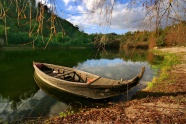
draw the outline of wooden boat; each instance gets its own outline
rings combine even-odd
[[[33,66],[35,70],[34,74],[34,78],[36,82],[40,87],[44,85],[50,86],[52,90],[57,90],[63,92],[65,92],[84,97],[88,98],[97,99],[101,99],[119,95],[130,89],[139,83],[139,82],[143,76],[146,67],[142,67],[141,71],[137,76],[132,79],[128,80],[115,80],[107,78],[102,77],[72,68],[61,66],[50,64],[45,63],[33,62]]]

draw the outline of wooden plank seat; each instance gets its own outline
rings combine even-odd
[[[75,71],[70,71],[66,73],[59,74],[53,77],[57,78],[61,76],[69,75],[71,73],[75,73]]]
[[[65,80],[69,80],[67,81],[72,80],[73,80],[75,76],[76,75],[79,79],[75,81],[75,80],[73,81],[81,83],[86,83],[86,81],[83,81],[85,80],[81,77],[81,73],[80,75],[78,74],[74,71],[69,71],[67,72],[61,73],[54,76],[52,77],[59,78],[59,77]],[[71,73],[75,74],[71,77],[66,77],[64,76],[69,76],[70,73],[71,75]]]
[[[52,73],[52,69],[50,70],[44,71],[45,75],[46,74]]]

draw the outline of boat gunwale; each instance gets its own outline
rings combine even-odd
[[[58,81],[59,83],[70,84],[80,86],[91,86],[89,85],[93,86],[95,84],[93,83],[100,79],[106,79],[108,80],[117,82],[117,85],[112,85],[112,88],[116,87],[114,88],[116,88],[120,86],[125,85],[134,84],[132,83],[135,79],[139,78],[143,78],[142,77],[144,73],[144,68],[146,67],[142,67],[142,71],[136,76],[135,77],[128,80],[120,81],[122,80],[116,80],[108,78],[103,77],[96,75],[83,71],[68,67],[58,65],[50,64],[46,63],[36,62],[33,61],[34,68],[35,68],[42,74],[46,77],[49,77],[47,78],[52,79]],[[37,63],[39,64],[43,64],[51,67],[55,67],[64,68],[68,69],[73,70],[79,73],[80,72],[88,74],[86,75],[96,76],[97,78],[93,81],[91,83],[87,83],[75,82],[64,80],[57,78],[56,78],[45,73],[39,69],[36,65]],[[104,88],[108,87],[106,86],[111,87],[108,85],[102,85],[102,86],[102,87],[106,87]],[[138,75],[142,75],[141,77]],[[56,85],[55,85],[55,86],[59,87]],[[47,79],[46,81],[48,82]],[[52,84],[54,83],[49,83]],[[100,87],[101,85],[99,85]],[[140,79],[139,80],[140,82]]]

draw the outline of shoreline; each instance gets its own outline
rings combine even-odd
[[[13,50],[20,49],[18,50],[22,49],[25,50],[23,49],[37,50],[39,49],[40,50],[44,50],[55,49],[96,49],[92,47],[48,47],[45,49],[43,48],[45,47],[34,47],[35,48],[33,49],[33,47],[16,47],[17,46],[13,47],[11,46],[9,47],[0,47],[0,51],[1,49],[4,50]]]
[[[182,124],[186,123],[186,48],[182,47],[175,47],[171,48],[164,48],[158,49],[158,51],[172,53],[179,57],[181,63],[173,66],[167,72],[170,77],[166,78],[159,82],[156,83],[151,90],[147,88],[135,94],[133,99],[129,101],[125,102],[118,103],[114,103],[107,108],[101,108],[99,109],[95,108],[87,111],[74,114],[63,117],[58,117],[60,116],[50,118],[43,121],[51,124],[60,123],[177,123]]]

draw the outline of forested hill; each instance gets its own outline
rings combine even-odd
[[[93,38],[93,36],[78,30],[80,29],[76,26],[74,26],[69,22],[65,20],[60,18],[56,15],[54,15],[50,9],[45,5],[38,3],[36,6],[35,0],[22,0],[22,2],[20,2],[9,0],[1,0],[0,3],[1,12],[0,15],[0,46],[10,46],[14,45],[25,46],[47,46],[45,45],[54,46],[89,46],[93,45],[89,42],[92,42]]]

